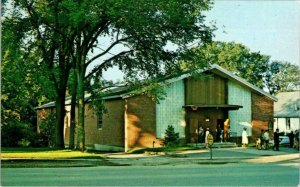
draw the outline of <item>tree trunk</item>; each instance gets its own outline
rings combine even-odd
[[[77,86],[77,82],[76,71],[74,68],[73,80],[72,85],[73,83],[71,90],[72,88],[71,102],[70,121],[71,121],[70,126],[70,132],[69,147],[70,149],[74,149],[75,145],[75,136],[76,118],[76,104]]]
[[[85,107],[84,92],[84,88],[85,68],[85,56],[83,55],[78,55],[77,66],[76,71],[77,69],[77,82],[78,90],[77,88],[78,102],[78,121],[77,140],[77,148],[84,152],[85,148],[85,132],[84,123]]]
[[[82,77],[79,74],[78,81],[78,132],[78,142],[79,140],[78,148],[82,151],[84,151],[85,147],[85,138],[84,121],[84,112],[85,114],[84,105],[84,85]]]
[[[70,66],[66,66],[68,61],[64,56],[60,56],[59,61],[59,65],[61,66],[61,70],[65,70],[60,72],[59,79],[56,90],[57,91],[56,104],[56,119],[55,138],[55,142],[54,140],[55,147],[60,148],[65,148],[64,141],[64,129],[65,127],[64,122],[64,118],[66,113],[65,108],[65,103],[66,93],[68,78],[69,78]]]
[[[60,89],[60,93],[57,95],[56,100],[56,121],[54,145],[57,148],[65,148],[64,145],[64,126],[65,108],[65,91],[61,90]]]

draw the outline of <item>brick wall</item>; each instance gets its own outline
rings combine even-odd
[[[88,107],[86,107],[85,124],[85,131],[86,145],[93,146],[91,145],[98,144],[115,146],[124,147],[124,100],[120,99],[115,100],[106,100],[104,104],[105,108],[107,112],[103,114],[103,121],[102,128],[98,128],[98,118],[96,113]]]
[[[257,137],[260,137],[261,131],[262,130],[267,130],[268,128],[268,123],[270,119],[273,119],[274,108],[273,107],[274,102],[270,99],[265,96],[260,95],[253,93],[252,94],[252,127],[253,125],[252,132],[252,136],[250,139],[251,142],[254,142]],[[271,129],[270,132],[271,139],[273,139],[273,132]]]
[[[95,144],[111,145],[113,146],[124,147],[124,100],[120,99],[110,100],[105,101],[104,105],[107,111],[108,112],[103,114],[103,124],[101,129],[98,128],[98,117],[95,111],[86,104],[85,109],[85,142],[87,146],[92,146]],[[70,106],[66,106],[66,110],[67,112],[65,117],[64,132],[64,139],[65,145],[69,145],[70,123]],[[47,117],[49,113],[54,112],[54,109],[38,109],[37,112],[37,131],[39,134],[39,127],[43,120]],[[76,143],[76,134],[75,136],[75,145]],[[77,108],[76,111],[77,114]]]
[[[125,116],[125,145],[125,149],[126,151],[134,147],[152,147],[152,143],[156,140],[156,119],[155,115],[156,111],[155,107],[156,103],[150,98],[144,95],[139,95],[141,96],[136,96],[126,99],[125,109],[126,107]]]

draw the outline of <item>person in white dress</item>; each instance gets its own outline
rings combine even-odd
[[[246,130],[246,128],[244,128],[242,134],[242,142],[244,148],[248,143],[248,136]]]
[[[205,142],[207,149],[208,147],[208,142],[207,138],[209,133],[209,129],[208,127],[205,133]]]

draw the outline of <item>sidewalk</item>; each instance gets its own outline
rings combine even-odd
[[[103,155],[105,159],[112,163],[128,165],[143,166],[173,165],[201,164],[216,164],[239,163],[245,162],[258,163],[283,162],[290,160],[299,160],[299,153],[297,150],[286,148],[282,148],[282,151],[264,150],[258,150],[254,148],[238,148],[216,148],[212,149],[212,159],[210,159],[210,153],[209,149],[203,149],[177,152],[154,154],[133,154],[119,153],[107,154]]]
[[[32,165],[37,165],[37,167],[45,166],[52,167],[57,166],[57,167],[102,166],[151,166],[174,165],[217,164],[240,163],[270,163],[279,162],[285,164],[289,164],[293,161],[293,165],[298,164],[299,160],[299,153],[297,150],[289,148],[281,148],[281,151],[265,150],[258,150],[254,148],[246,148],[237,147],[233,148],[212,148],[212,160],[211,158],[211,154],[209,149],[190,150],[188,151],[152,153],[139,154],[117,153],[108,153],[101,155],[103,159],[86,159],[82,158],[70,159],[24,159],[20,158],[10,159],[2,159],[2,166],[5,164],[12,165],[24,162],[24,167],[32,167]]]

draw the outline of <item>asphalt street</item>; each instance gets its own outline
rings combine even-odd
[[[211,162],[207,158],[209,154],[207,150],[203,150],[179,153],[174,156],[155,156],[118,154],[106,155],[108,160],[123,164],[126,163],[130,166],[111,166],[89,167],[51,168],[1,168],[1,185],[4,186],[299,186],[299,154],[297,151],[288,149],[282,152],[268,151],[260,151],[253,149],[218,149],[214,150],[215,158]]]
[[[152,166],[131,166],[107,167],[73,168],[2,168],[2,186],[297,186],[299,183],[299,173],[298,166],[291,164],[264,164],[241,163],[237,164],[211,165],[206,165]]]

